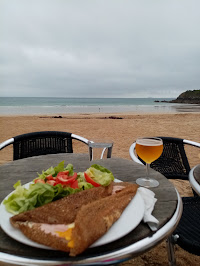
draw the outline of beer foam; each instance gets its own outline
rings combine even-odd
[[[147,146],[158,146],[163,145],[162,141],[161,141],[158,139],[148,138],[150,139],[146,138],[147,139],[143,138],[145,139],[137,139],[136,143],[140,145]]]

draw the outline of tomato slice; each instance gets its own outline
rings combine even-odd
[[[60,172],[58,173],[56,177],[63,176],[65,175],[68,176],[69,172],[67,169],[66,171]]]
[[[51,175],[49,175],[45,177],[45,179],[50,180],[55,180],[56,178]]]
[[[89,176],[88,174],[84,172],[84,175],[87,182],[92,184],[94,187],[97,187],[102,186],[100,184],[96,182],[90,177]]]
[[[55,186],[56,185],[56,181],[54,180],[49,180],[45,183],[51,184],[49,185]]]
[[[72,183],[71,183],[70,187],[74,189],[79,188],[78,185],[78,180],[76,180]]]
[[[58,182],[64,185],[70,184],[75,181],[75,180],[77,177],[77,173],[73,173],[75,174],[72,176],[61,175],[57,176],[57,182]]]
[[[41,183],[45,184],[45,181],[42,179],[39,178],[35,180],[34,183]]]

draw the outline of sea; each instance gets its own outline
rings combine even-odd
[[[170,103],[166,102],[172,100],[172,98],[69,98],[61,97],[63,98],[51,97],[0,97],[0,115],[56,115],[73,114],[108,113],[122,113],[126,112],[141,113],[158,113],[183,112],[187,111],[192,112],[200,109],[200,106],[197,106],[197,110],[195,105],[185,104]]]

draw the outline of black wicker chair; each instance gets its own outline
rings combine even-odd
[[[187,251],[193,254],[200,256],[200,197],[193,190],[194,197],[182,197],[183,207],[183,213],[179,223],[172,235],[168,238],[167,243],[167,247],[169,263],[171,265],[176,265],[176,261],[174,253],[174,244],[178,244],[182,248]],[[155,170],[159,172],[169,179],[176,179],[189,180],[189,173],[191,169],[186,153],[185,149],[185,145],[189,145],[200,148],[200,143],[178,138],[166,137],[160,137],[163,141],[163,152],[159,159],[153,162],[150,166]],[[145,164],[140,158],[136,156],[135,149],[135,142],[130,146],[129,153],[132,159],[138,163]]]
[[[1,143],[0,144],[0,150],[13,143],[13,160],[16,160],[34,156],[49,154],[64,153],[73,153],[73,149],[72,140],[75,139],[84,143],[88,145],[89,140],[85,138],[68,132],[52,131],[43,131],[39,132],[35,132],[19,135],[9,139]]]

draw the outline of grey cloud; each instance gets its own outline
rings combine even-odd
[[[95,97],[150,97],[176,97],[183,91],[189,89],[198,89],[200,81],[198,70],[200,66],[200,38],[199,31],[200,19],[199,14],[200,2],[195,0],[187,1],[172,0],[168,1],[151,1],[113,0],[107,1],[87,0],[49,1],[39,0],[19,1],[1,0],[0,5],[0,73],[0,96],[47,96]]]

